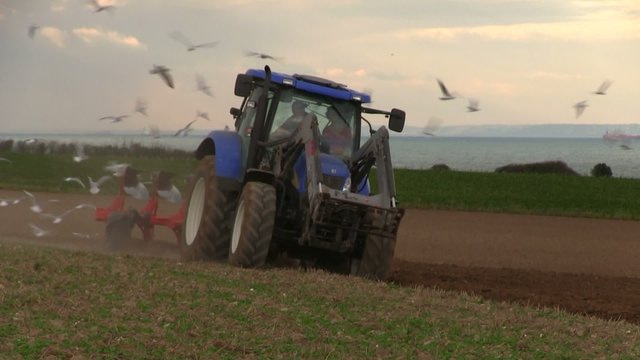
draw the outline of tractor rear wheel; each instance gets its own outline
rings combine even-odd
[[[180,242],[181,257],[186,260],[210,260],[221,261],[227,258],[231,233],[231,216],[234,206],[234,198],[231,192],[220,189],[215,169],[215,157],[210,155],[202,159],[191,182],[187,197],[187,204]]]
[[[236,211],[229,254],[229,262],[237,266],[250,268],[264,266],[269,250],[275,222],[276,204],[276,190],[272,185],[258,182],[248,182],[243,189]]]

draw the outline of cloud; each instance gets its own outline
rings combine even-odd
[[[61,12],[65,10],[68,0],[57,0],[59,1],[54,1],[51,5],[50,9],[54,12]]]
[[[46,26],[40,28],[40,34],[52,43],[57,47],[61,48],[65,46],[66,38],[66,34],[63,30],[53,27]]]
[[[146,46],[133,36],[119,34],[117,31],[105,31],[101,29],[84,27],[82,28],[77,28],[72,30],[73,34],[88,44],[93,44],[100,41],[104,41],[115,44],[135,48],[146,48]]]
[[[474,37],[489,40],[501,40],[514,41],[538,39],[552,39],[570,41],[588,41],[599,40],[640,39],[640,21],[629,20],[623,21],[610,21],[606,20],[590,21],[577,21],[546,23],[526,23],[507,25],[492,25],[472,27],[432,28],[406,29],[396,32],[396,37],[403,39],[427,39],[439,41],[448,41],[465,37]]]
[[[395,32],[396,38],[405,39],[423,39],[439,41],[450,41],[461,38],[478,38],[486,40],[502,40],[506,41],[539,40],[587,41],[602,40],[631,40],[640,39],[640,3],[636,0],[574,0],[572,4],[577,14],[563,21],[547,22],[526,22],[511,24],[492,24],[476,26],[407,28]]]
[[[583,77],[575,74],[557,73],[540,70],[530,72],[522,73],[523,77],[531,79],[539,79],[562,80],[573,80],[580,79]]]

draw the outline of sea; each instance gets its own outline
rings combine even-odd
[[[623,143],[596,138],[547,138],[499,137],[439,137],[417,136],[392,136],[390,140],[391,155],[393,166],[397,168],[420,169],[428,169],[437,164],[445,164],[453,170],[487,172],[492,172],[498,167],[510,164],[520,164],[545,161],[562,161],[581,175],[590,175],[591,170],[597,163],[605,163],[610,167],[615,177],[640,178],[640,140],[631,140]],[[206,133],[197,134],[191,133],[186,136],[153,138],[147,135],[129,134],[1,134],[0,140],[12,139],[17,140],[38,139],[42,141],[54,141],[64,143],[79,143],[95,145],[110,145],[127,146],[133,144],[151,145],[186,150],[194,150],[205,137]]]

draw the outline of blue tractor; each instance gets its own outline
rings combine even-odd
[[[389,145],[389,134],[385,125],[374,131],[363,114],[379,114],[388,117],[388,129],[401,133],[406,116],[403,110],[382,111],[363,106],[371,101],[368,94],[352,90],[341,84],[315,76],[275,73],[267,66],[263,69],[252,69],[236,76],[235,95],[243,98],[241,108],[230,108],[235,121],[235,131],[211,131],[194,152],[200,162],[188,191],[185,217],[180,241],[181,255],[184,259],[226,261],[241,267],[260,267],[270,260],[283,254],[304,264],[337,272],[384,280],[388,276],[397,232],[405,209],[398,208]],[[374,166],[378,185],[373,192],[368,178]],[[364,120],[368,125],[368,133],[363,135],[361,125]],[[338,137],[330,138],[330,129],[335,127]]]

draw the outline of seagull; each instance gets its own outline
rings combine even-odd
[[[81,185],[83,189],[87,187],[85,185],[80,178],[76,177],[67,177],[63,180],[66,182],[75,182]]]
[[[31,223],[28,224],[28,225],[31,229],[33,234],[37,237],[42,237],[47,235],[51,232],[43,229]]]
[[[206,121],[210,121],[210,120],[209,116],[207,112],[202,112],[198,110],[196,112],[196,119],[198,118],[202,118],[208,120]]]
[[[12,205],[18,204],[24,197],[20,198],[14,199],[0,199],[0,207],[6,207]]]
[[[474,99],[469,99],[469,105],[467,106],[468,112],[475,112],[480,110],[478,100]]]
[[[252,51],[246,51],[245,54],[246,56],[253,57],[257,57],[261,59],[269,59],[273,60],[277,62],[280,61],[276,57],[263,53],[256,52]]]
[[[167,190],[157,190],[158,195],[172,203],[178,203],[182,202],[182,196],[178,188],[174,185],[172,185],[171,189]]]
[[[437,79],[439,86],[443,95],[443,96],[438,99],[443,100],[450,100],[455,99],[455,96],[451,95],[446,87],[443,82],[439,79]]]
[[[190,130],[191,130],[191,125],[198,119],[194,120],[193,120],[190,122],[184,127],[176,132],[173,136],[176,137],[182,134],[183,134],[185,137]]]
[[[200,75],[196,75],[197,91],[200,91],[209,96],[213,97],[213,93],[211,92],[211,88],[206,82],[204,78]]]
[[[89,4],[93,6],[94,10],[95,13],[100,12],[106,10],[111,13],[114,9],[115,11],[115,6],[111,5],[101,5],[98,0],[90,0],[89,3]]]
[[[588,106],[587,101],[588,100],[583,100],[573,105],[573,106],[576,110],[576,118],[580,117],[583,113],[586,107]]]
[[[174,83],[172,78],[169,73],[170,69],[166,67],[154,64],[152,69],[148,72],[151,74],[158,74],[169,87],[173,89],[174,87]]]
[[[112,120],[111,123],[113,123],[122,122],[124,118],[126,118],[130,116],[128,115],[122,115],[118,116],[106,116],[99,119],[100,120],[106,120],[110,119]]]
[[[612,83],[612,81],[607,79],[602,83],[598,89],[594,92],[592,93],[599,95],[606,95],[606,92]]]
[[[0,157],[0,161],[11,163],[12,163],[12,161],[4,157]]]
[[[148,135],[155,139],[157,139],[161,137],[160,130],[158,126],[154,124],[152,124],[143,130],[143,134],[146,135]]]
[[[140,98],[137,98],[135,106],[134,111],[139,113],[145,116],[148,116],[147,111],[147,105],[146,101]]]
[[[101,177],[101,178],[94,182],[92,178],[88,176],[90,187],[90,193],[93,194],[98,194],[100,191],[100,186],[106,182],[107,181],[111,179],[111,176],[107,175]]]
[[[430,117],[427,124],[423,129],[422,133],[425,135],[431,136],[435,136],[435,132],[441,125],[443,121],[439,118],[435,117],[431,116],[433,117]]]
[[[218,41],[198,44],[193,44],[185,35],[178,31],[175,31],[169,34],[173,39],[181,43],[186,47],[187,47],[187,51],[193,51],[199,48],[211,48],[215,47],[218,43]]]
[[[42,211],[42,209],[38,202],[33,194],[25,190],[22,191],[29,197],[32,204],[29,209],[33,212],[37,213],[41,213]]]
[[[119,163],[111,162],[106,166],[105,165],[104,170],[113,173],[113,176],[120,177],[124,176],[127,167],[131,166],[130,165],[125,163]]]
[[[69,209],[58,215],[56,215],[48,213],[43,213],[39,215],[47,218],[51,218],[53,224],[57,224],[61,222],[65,216],[76,210],[84,208],[91,208],[96,209],[95,205],[89,204],[79,204]]]
[[[72,235],[82,238],[87,239],[95,238],[99,236],[100,235],[96,233],[92,234],[87,234],[75,232],[72,232]]]
[[[40,26],[33,24],[29,26],[28,31],[28,36],[32,39],[34,39],[35,36],[37,31],[40,29]]]
[[[85,153],[84,150],[84,146],[81,144],[76,144],[76,155],[73,156],[73,161],[78,163],[88,159],[88,157]]]

